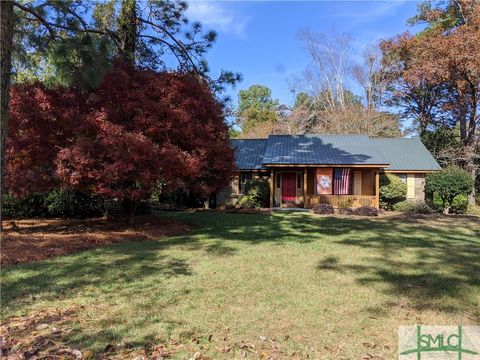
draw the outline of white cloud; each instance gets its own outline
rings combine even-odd
[[[221,3],[210,1],[189,1],[188,4],[187,17],[191,20],[200,22],[207,27],[209,27],[217,31],[232,34],[238,37],[245,37],[245,28],[250,18],[235,13],[231,7],[227,8],[225,3],[219,4]]]

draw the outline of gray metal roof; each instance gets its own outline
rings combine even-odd
[[[266,147],[265,155],[263,160],[265,164],[270,164],[274,165],[283,164],[289,165],[298,164],[304,164],[313,165],[317,164],[328,165],[365,165],[388,164],[387,159],[381,155],[371,143],[367,135],[295,135],[294,136],[282,135],[278,136],[269,136]]]
[[[388,170],[440,170],[440,166],[419,138],[372,138],[371,140],[382,154],[387,158],[390,165]]]
[[[241,170],[254,170],[265,169],[270,165],[388,165],[387,170],[411,170],[420,171],[437,170],[441,168],[419,138],[370,138],[366,135],[271,135],[266,139],[235,139],[231,141],[235,149],[236,167]]]
[[[263,158],[265,151],[266,139],[235,139],[230,141],[235,151],[235,160],[237,168],[241,170],[250,170],[266,169],[263,165]]]

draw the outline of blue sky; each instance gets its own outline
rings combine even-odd
[[[218,31],[218,40],[207,56],[213,74],[218,74],[221,68],[240,72],[244,80],[233,89],[229,89],[227,93],[236,105],[238,89],[247,89],[251,84],[262,84],[271,88],[273,97],[288,105],[293,105],[293,95],[289,84],[308,64],[309,60],[298,39],[299,31],[306,29],[327,34],[336,32],[348,34],[352,38],[353,51],[359,54],[364,47],[381,39],[393,36],[407,30],[414,31],[407,23],[407,19],[416,14],[417,1],[307,1],[303,2],[285,1],[194,1],[189,1],[189,9],[187,13],[189,19],[202,21],[205,27]]]

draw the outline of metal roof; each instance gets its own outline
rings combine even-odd
[[[264,164],[276,165],[281,164],[291,165],[296,164],[321,165],[365,165],[388,164],[388,162],[370,143],[368,136],[362,135],[277,135],[268,137],[264,159]]]
[[[419,138],[372,138],[371,140],[382,154],[387,158],[390,165],[388,169],[389,171],[396,170],[402,171],[409,170],[440,170],[440,166]]]
[[[237,168],[241,170],[253,170],[266,169],[263,165],[263,158],[265,151],[266,139],[235,139],[230,141],[235,151],[235,160]]]
[[[232,145],[235,149],[236,167],[241,170],[253,170],[266,169],[270,165],[378,165],[387,166],[387,170],[409,170],[420,171],[437,170],[441,168],[433,157],[418,138],[370,138],[366,135],[271,135],[266,139],[232,139]]]

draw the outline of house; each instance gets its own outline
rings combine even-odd
[[[235,151],[236,166],[238,170],[228,187],[217,194],[217,205],[233,204],[243,194],[244,186],[247,181],[254,178],[262,178],[270,183],[270,207],[312,207],[316,204],[327,203],[337,206],[340,199],[351,199],[353,207],[364,206],[379,207],[379,178],[381,173],[391,173],[401,178],[407,185],[407,199],[424,199],[425,174],[439,170],[440,166],[418,138],[374,138],[364,135],[272,135],[265,139],[236,139],[231,141]]]

